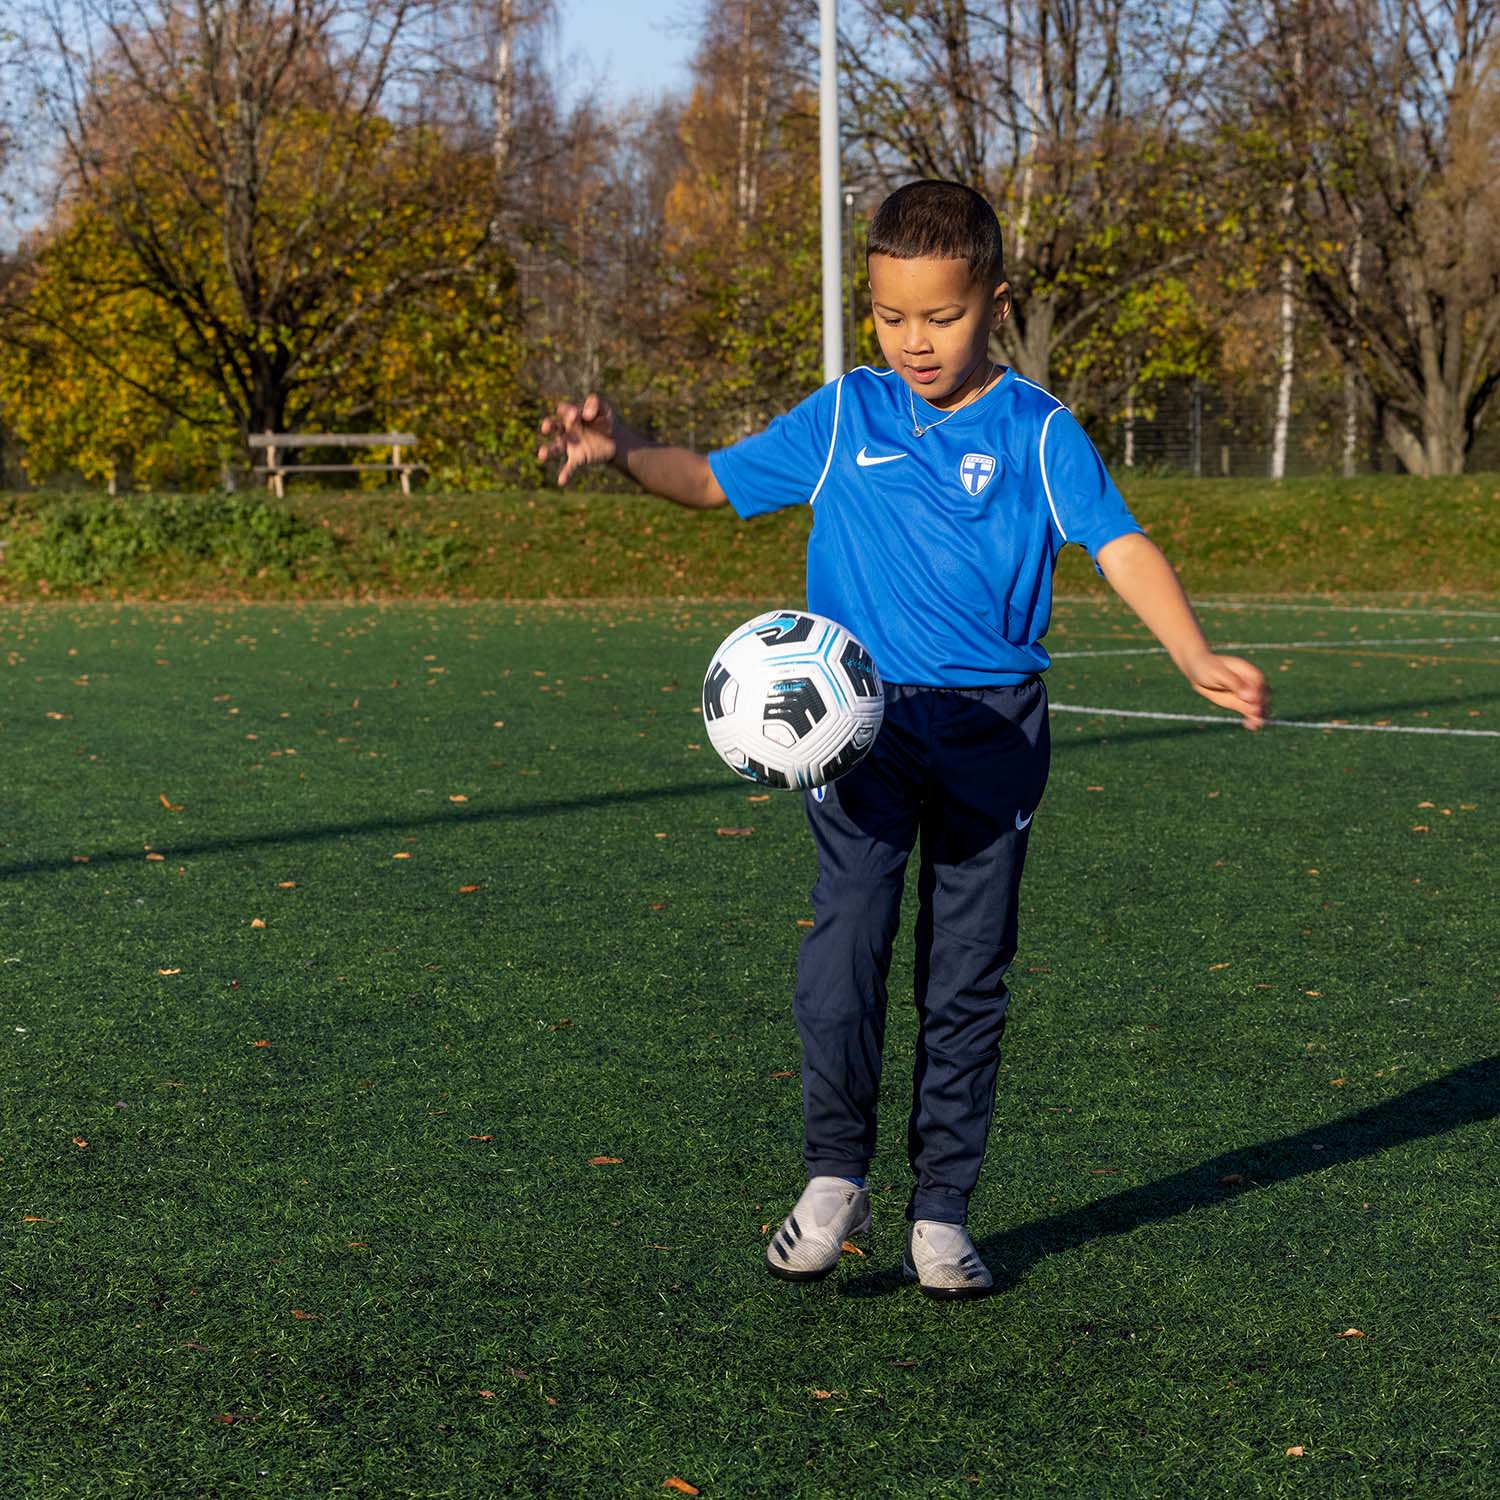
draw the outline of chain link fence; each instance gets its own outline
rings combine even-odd
[[[1273,470],[1274,392],[1238,395],[1205,384],[1181,383],[1151,393],[1138,401],[1132,421],[1101,419],[1082,412],[1083,423],[1112,471],[1121,477],[1132,474],[1212,478],[1268,478]],[[1285,474],[1290,477],[1400,473],[1401,465],[1379,436],[1370,413],[1359,412],[1350,444],[1342,410],[1315,391],[1295,399],[1286,443]],[[0,489],[22,490],[29,487],[18,443],[0,426]],[[1467,472],[1500,471],[1500,423],[1491,423],[1477,438],[1466,465]],[[82,486],[78,480],[59,474],[48,483],[69,488]]]
[[[1138,400],[1133,419],[1090,420],[1085,413],[1084,423],[1112,471],[1209,478],[1267,478],[1273,474],[1275,415],[1273,389],[1234,394],[1203,383],[1183,382],[1154,391]],[[1358,409],[1351,429],[1337,391],[1330,396],[1325,386],[1296,391],[1286,439],[1284,474],[1291,477],[1386,474],[1401,473],[1403,468],[1380,435],[1372,412]],[[1500,423],[1481,430],[1465,465],[1468,472],[1500,469]]]

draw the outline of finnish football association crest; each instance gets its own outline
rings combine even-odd
[[[963,457],[960,466],[960,476],[965,489],[973,496],[977,496],[991,480],[997,468],[995,457],[987,454],[969,453]]]

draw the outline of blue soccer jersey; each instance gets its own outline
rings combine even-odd
[[[971,687],[1020,682],[1048,666],[1041,640],[1050,620],[1053,570],[1062,546],[1077,542],[1093,556],[1109,541],[1140,530],[1080,424],[1054,396],[1008,369],[986,395],[948,415],[914,396],[895,371],[862,367],[821,388],[758,434],[708,456],[714,475],[736,511],[744,518],[805,502],[813,505],[814,521],[807,554],[807,607],[843,623],[870,650],[883,678],[910,684]],[[913,415],[928,430],[915,437]]]

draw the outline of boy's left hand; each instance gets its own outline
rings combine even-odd
[[[1250,662],[1234,656],[1209,654],[1187,675],[1196,692],[1217,706],[1237,712],[1243,716],[1245,729],[1254,731],[1264,726],[1270,710],[1270,693],[1265,675]]]

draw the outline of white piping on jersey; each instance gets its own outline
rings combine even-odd
[[[1048,427],[1059,411],[1065,409],[1060,402],[1048,415],[1044,422],[1039,442],[1039,457],[1043,484],[1054,523],[1064,544],[1069,540],[1066,532],[1059,518],[1047,473],[1045,457],[1045,443]]]
[[[842,389],[843,382],[846,377],[841,375],[836,385],[835,404],[830,442],[825,464],[815,487],[808,500],[809,506],[814,503],[823,486],[831,465],[837,441]]]
[[[832,433],[825,463],[818,481],[807,502],[810,506],[815,502],[823,486],[830,469],[837,441],[842,389],[843,382],[849,374],[865,371],[880,378],[894,372],[890,370],[881,371],[867,366],[861,366],[840,376],[836,385]]]
[[[1062,541],[1066,544],[1069,539],[1058,515],[1046,469],[1045,454],[1045,443],[1048,426],[1059,410],[1067,410],[1066,406],[1051,392],[1017,374],[1015,378],[1018,383],[1027,385],[1052,399],[1056,404],[1045,420],[1039,440],[1039,460],[1044,488],[1053,519]]]

